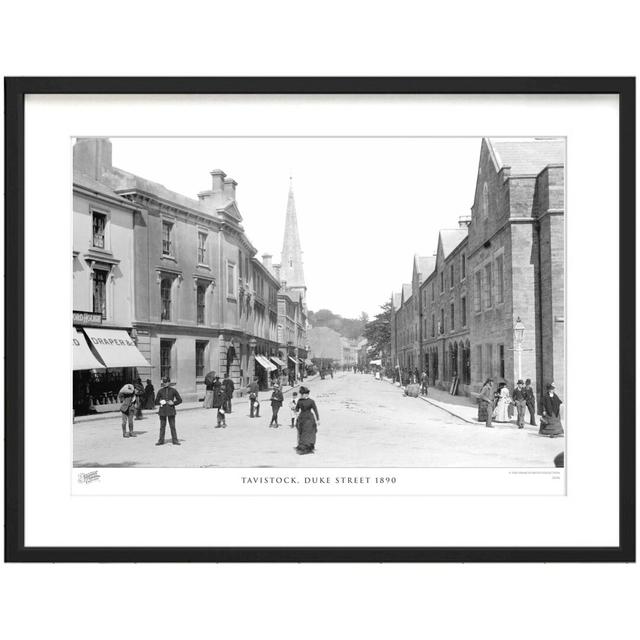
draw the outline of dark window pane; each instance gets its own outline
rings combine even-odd
[[[106,296],[106,292],[107,272],[99,270],[95,270],[93,276],[93,313],[100,313],[103,319],[106,319],[107,315]]]
[[[165,278],[161,282],[161,320],[171,320],[171,280]]]

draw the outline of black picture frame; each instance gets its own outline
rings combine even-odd
[[[18,562],[635,562],[635,499],[635,178],[636,170],[635,77],[220,77],[5,77],[5,477],[5,562]],[[25,502],[24,449],[24,269],[25,249],[24,220],[25,96],[32,94],[512,94],[616,94],[619,99],[619,183],[620,249],[619,254],[620,294],[620,367],[619,406],[622,419],[619,425],[619,545],[610,547],[238,547],[26,547],[24,536]]]

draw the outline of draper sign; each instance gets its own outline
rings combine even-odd
[[[135,346],[131,340],[127,340],[116,338],[99,338],[93,336],[89,337],[93,344],[98,345],[128,346],[129,347]]]

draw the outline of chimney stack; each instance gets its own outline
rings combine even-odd
[[[215,194],[223,192],[223,186],[226,173],[220,169],[215,169],[210,172],[210,174],[212,177],[212,193]]]
[[[99,181],[103,173],[111,170],[112,166],[112,144],[108,138],[77,138],[73,148],[73,169]]]
[[[270,254],[266,254],[266,253],[262,255],[262,261],[265,268],[271,273],[273,273],[272,255]]]
[[[201,202],[207,203],[214,209],[217,207],[222,205],[225,198],[225,191],[224,186],[226,173],[220,169],[215,169],[210,172],[212,179],[212,189],[198,193],[198,197]]]
[[[224,194],[227,199],[235,201],[236,197],[236,190],[237,182],[231,178],[224,178],[223,182],[223,186]]]
[[[462,216],[458,218],[459,227],[462,228],[468,228],[471,222],[471,216]]]
[[[279,282],[280,280],[280,269],[281,265],[279,264],[275,264],[274,266],[273,264],[274,273]]]

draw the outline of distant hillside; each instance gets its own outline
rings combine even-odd
[[[312,327],[327,327],[332,329],[348,339],[355,339],[363,335],[364,328],[368,320],[367,314],[363,312],[359,319],[348,319],[334,313],[327,309],[320,309],[318,312],[308,311],[308,320]]]

